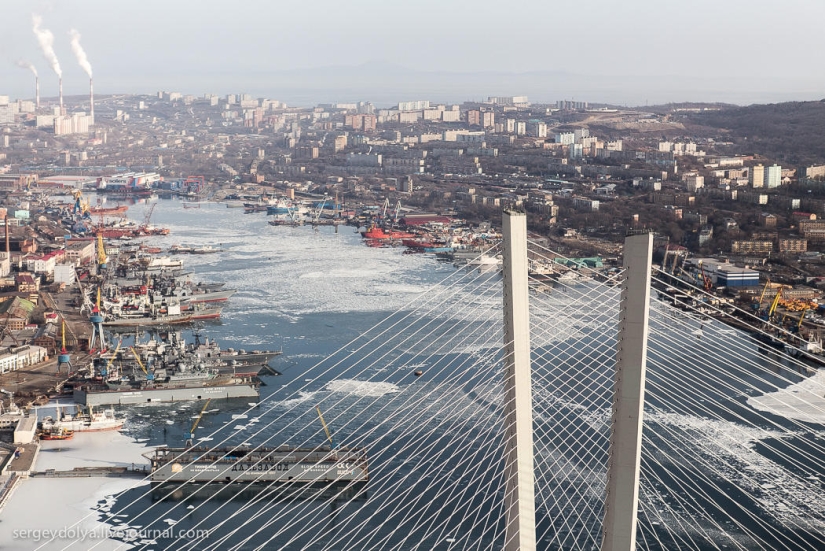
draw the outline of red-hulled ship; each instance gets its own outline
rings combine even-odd
[[[415,237],[415,234],[407,232],[392,230],[388,231],[376,226],[373,226],[365,231],[361,232],[362,237],[368,239],[403,239]]]
[[[110,239],[118,239],[124,237],[130,237],[134,236],[135,228],[99,228],[94,231],[95,235],[101,235],[105,238]]]
[[[128,209],[128,205],[121,205],[116,207],[94,207],[90,208],[90,213],[94,215],[115,215],[125,213]]]

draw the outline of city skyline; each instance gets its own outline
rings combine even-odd
[[[683,8],[647,1],[635,3],[632,10],[599,0],[582,7],[519,1],[501,9],[487,2],[438,4],[429,0],[412,7],[360,0],[342,5],[322,1],[309,6],[249,1],[232,11],[220,4],[187,1],[170,3],[148,0],[137,8],[97,0],[47,5],[13,1],[4,6],[5,17],[0,28],[0,82],[5,83],[0,93],[22,98],[33,97],[33,79],[17,62],[32,62],[40,74],[42,97],[57,96],[57,77],[43,56],[32,29],[32,13],[42,16],[42,28],[53,32],[55,53],[62,68],[66,95],[86,94],[89,78],[72,53],[69,31],[77,29],[94,70],[97,93],[152,93],[162,89],[194,94],[240,92],[280,99],[289,103],[364,100],[387,103],[424,95],[436,101],[456,101],[498,94],[527,94],[535,101],[548,102],[563,98],[631,105],[685,101],[719,101],[741,103],[820,99],[825,96],[825,77],[813,74],[811,69],[822,65],[824,54],[815,46],[816,24],[825,13],[825,7],[796,1],[777,6],[732,1],[719,5],[704,0]],[[793,40],[782,40],[781,29],[794,28]]]

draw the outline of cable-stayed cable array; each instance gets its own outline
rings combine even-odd
[[[264,483],[231,499],[189,483],[153,495],[168,498],[148,502],[149,489],[142,487],[121,496],[112,514],[125,514],[131,526],[166,526],[166,521],[191,529],[210,529],[208,537],[138,543],[139,548],[200,550],[281,549],[500,549],[504,543],[503,508],[503,426],[501,298],[499,275],[462,269],[309,370],[302,381],[295,381],[247,412],[258,421],[237,430],[230,424],[202,440],[213,446],[321,445],[325,438],[313,406],[320,405],[338,443],[368,449],[370,477],[366,490],[342,483],[311,495],[289,484]],[[678,310],[654,290],[651,310],[637,546],[643,549],[819,549],[825,547],[825,499],[820,496],[821,425],[801,420],[825,419],[825,402],[814,378],[805,379],[808,367],[780,350],[766,350],[744,333],[715,318],[726,314],[694,288],[695,301]],[[600,545],[616,357],[621,270],[607,276],[583,266],[559,276],[557,264],[555,276],[530,275],[537,539],[539,549],[593,549]],[[532,261],[552,267],[559,254],[531,242]],[[654,272],[653,285],[661,290],[673,284],[670,274]],[[754,318],[753,332],[777,333]],[[798,387],[809,384],[810,400]]]

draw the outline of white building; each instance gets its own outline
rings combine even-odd
[[[540,138],[547,138],[547,126],[545,122],[537,120],[530,120],[527,126],[527,132],[529,136]]]
[[[575,143],[575,133],[571,132],[566,132],[564,133],[559,133],[555,135],[555,143],[566,145],[570,145]]]
[[[398,107],[397,106],[398,111],[422,111],[429,108],[430,104],[429,100],[419,100],[416,101],[399,102]]]
[[[587,211],[594,212],[599,210],[599,201],[585,198],[577,197],[573,197],[573,205],[575,209]]]
[[[26,346],[9,348],[5,353],[0,354],[0,373],[4,373],[39,363],[47,359],[48,357],[46,349],[39,346],[28,345]]]
[[[569,159],[581,159],[583,156],[583,146],[580,144],[569,144]]]
[[[700,175],[693,174],[689,175],[686,175],[684,179],[685,180],[686,188],[688,192],[694,193],[704,187],[704,177]]]
[[[90,125],[92,124],[91,117],[86,115],[85,113],[75,113],[70,116],[60,117],[54,117],[54,131],[55,135],[64,135],[82,133],[88,133]]]
[[[487,103],[490,103],[498,105],[514,106],[517,105],[524,105],[528,104],[528,96],[495,96],[493,97],[488,97]]]
[[[766,188],[775,188],[779,187],[782,183],[782,169],[780,165],[775,164],[771,166],[766,167],[764,180]]]

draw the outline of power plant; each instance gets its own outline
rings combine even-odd
[[[32,14],[32,30],[37,40],[41,53],[58,78],[58,88],[57,109],[52,109],[51,114],[42,114],[37,117],[37,127],[49,127],[53,125],[55,135],[59,135],[88,132],[90,126],[94,124],[94,89],[91,65],[85,52],[80,43],[81,34],[75,29],[69,29],[70,44],[78,63],[89,78],[89,98],[90,104],[88,116],[78,112],[67,117],[67,110],[64,102],[62,70],[54,48],[54,35],[50,30],[42,28],[42,17],[37,14]],[[35,100],[34,111],[39,112],[41,107],[40,102],[40,88],[38,72],[31,62],[23,59],[16,62],[19,67],[31,70],[35,77]]]

